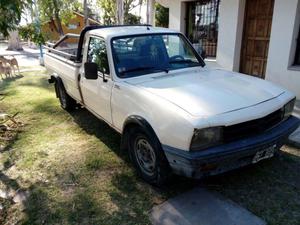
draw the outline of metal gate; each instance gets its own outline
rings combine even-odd
[[[200,0],[202,1],[188,2],[187,5],[187,15],[186,34],[187,36],[193,44],[196,49],[200,52],[205,51],[207,57],[216,57],[217,48],[218,30],[219,8],[220,0]]]

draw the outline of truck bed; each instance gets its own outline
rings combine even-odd
[[[64,36],[58,41],[54,44],[49,43],[45,46],[44,47],[47,51],[72,61],[75,61],[77,56],[78,48],[79,37],[81,37],[77,34],[67,34]]]
[[[74,99],[80,101],[79,89],[78,84],[78,79],[79,71],[81,66],[81,62],[76,62],[76,56],[78,49],[78,40],[77,42],[73,40],[66,43],[67,38],[79,39],[79,35],[71,34],[67,34],[55,44],[48,44],[48,46],[43,46],[46,50],[44,57],[44,61],[46,69],[53,74],[59,75],[62,80],[66,90]]]

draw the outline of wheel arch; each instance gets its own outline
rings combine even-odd
[[[128,143],[129,139],[129,129],[137,126],[142,128],[151,138],[155,138],[161,144],[159,139],[156,133],[148,121],[144,118],[140,116],[136,115],[131,115],[133,116],[130,116],[125,120],[122,131],[121,145],[121,149],[126,150],[127,150]]]
[[[57,99],[58,98],[60,97],[59,86],[63,87],[64,89],[64,85],[62,79],[58,76],[60,75],[55,74],[52,74],[48,80],[49,83],[51,83],[49,84],[54,83],[55,91]]]

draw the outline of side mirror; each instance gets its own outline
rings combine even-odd
[[[84,65],[85,78],[88,79],[94,80],[98,79],[98,64],[90,62],[86,62]]]

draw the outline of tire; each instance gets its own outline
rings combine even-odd
[[[60,82],[56,82],[55,85],[56,85],[55,90],[56,88],[58,99],[59,97],[60,104],[63,109],[68,111],[72,111],[76,107],[77,103],[76,102],[73,98],[68,95],[62,83]]]
[[[169,166],[168,162],[162,150],[161,145],[155,134],[150,133],[152,132],[147,132],[142,129],[138,127],[133,127],[129,132],[128,150],[129,150],[130,157],[139,175],[147,182],[154,185],[158,186],[162,186],[167,183],[171,176],[171,170]]]

